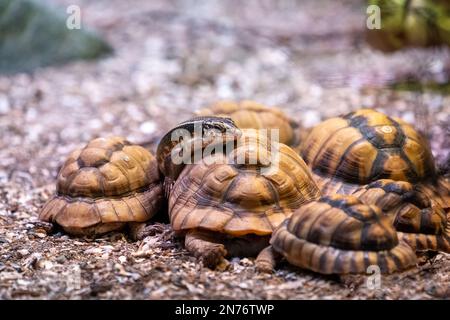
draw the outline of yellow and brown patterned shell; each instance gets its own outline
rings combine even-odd
[[[312,178],[309,170],[303,160],[290,148],[284,144],[272,143],[269,148],[258,135],[246,135],[241,138],[243,142],[229,154],[217,153],[204,157],[200,163],[187,165],[174,185],[169,200],[169,214],[173,228],[177,233],[182,233],[190,229],[202,229],[235,236],[243,236],[247,234],[268,235],[285,219],[291,215],[292,211],[308,201],[319,198],[320,193]],[[272,156],[276,154],[278,158]]]
[[[318,184],[324,194],[343,193],[351,193],[359,186],[381,179],[391,179],[416,183],[436,176],[434,160],[428,143],[412,126],[399,119],[393,118],[371,109],[363,109],[344,116],[330,119],[323,122],[313,129],[302,145],[302,155],[305,161],[312,169]]]
[[[253,101],[245,100],[238,103],[230,101],[221,101],[214,104],[210,107],[197,111],[196,114],[200,116],[212,116],[230,117],[240,129],[279,129],[279,142],[283,143],[290,146],[294,146],[298,144],[299,136],[298,124],[291,119],[288,118],[282,111],[277,108],[271,108]]]
[[[320,198],[301,207],[294,212],[290,219],[286,220],[273,234],[271,241],[274,250],[284,255],[291,264],[317,272],[327,274],[366,273],[368,266],[377,265],[383,273],[389,273],[407,268],[414,265],[416,259],[415,254],[405,242],[399,242],[396,231],[392,225],[390,219],[382,214],[377,207],[366,205],[353,196],[335,195],[333,196]]]
[[[153,155],[145,149],[137,145],[133,145],[121,137],[94,139],[83,148],[72,152],[62,167],[57,178],[56,194],[45,204],[40,213],[40,219],[57,223],[68,232],[76,235],[93,234],[98,234],[121,228],[126,222],[142,222],[148,220],[157,212],[163,199],[162,187],[156,161]]]
[[[357,190],[353,195],[359,198],[363,203],[378,206],[391,220],[395,228],[399,233],[399,238],[405,241],[415,250],[437,250],[446,252],[450,252],[450,222],[444,209],[433,199],[431,199],[417,187],[407,182],[382,179],[369,184]]]
[[[436,180],[420,182],[415,187],[418,191],[422,193],[434,201],[440,206],[450,215],[450,180],[444,176],[439,176]]]

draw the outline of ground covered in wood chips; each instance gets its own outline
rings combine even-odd
[[[202,5],[189,1],[110,1],[52,0],[61,7],[75,3],[81,6],[83,27],[94,28],[112,44],[115,54],[98,62],[78,62],[63,66],[42,69],[34,73],[0,77],[0,299],[93,299],[97,298],[180,299],[374,299],[448,298],[450,294],[450,255],[440,254],[430,260],[424,259],[418,267],[406,272],[382,277],[380,289],[370,290],[366,284],[367,276],[325,277],[282,264],[274,275],[260,274],[255,271],[253,259],[232,258],[230,270],[212,271],[202,267],[184,249],[167,224],[156,224],[154,235],[133,243],[125,234],[115,233],[96,239],[76,239],[60,233],[50,234],[36,222],[39,209],[52,193],[58,169],[70,151],[99,136],[121,135],[138,142],[151,140],[154,146],[161,134],[172,125],[191,116],[193,111],[219,99],[251,99],[273,106],[279,106],[307,128],[324,119],[362,107],[374,107],[414,123],[431,139],[434,154],[441,163],[448,154],[450,97],[435,91],[417,92],[389,90],[391,82],[408,80],[446,81],[450,68],[449,50],[407,50],[389,56],[372,50],[364,43],[362,31],[365,23],[364,10],[351,5],[352,1],[306,1],[301,4],[289,1],[276,3],[249,1],[206,2]]]

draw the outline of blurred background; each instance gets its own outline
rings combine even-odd
[[[364,107],[375,108],[413,123],[432,140],[433,151],[440,162],[445,162],[449,146],[449,82],[450,61],[449,48],[450,20],[448,0],[388,0],[370,1],[346,0],[210,1],[176,0],[163,1],[81,0],[0,0],[0,178],[4,181],[19,179],[33,187],[52,182],[57,173],[58,167],[69,151],[98,136],[122,135],[133,141],[156,141],[170,126],[190,117],[195,110],[222,99],[251,99],[270,106],[278,106],[304,127],[311,127],[326,118]],[[383,30],[367,30],[369,4],[379,5]]]
[[[121,135],[133,142],[150,142],[153,149],[161,136],[173,125],[192,116],[194,111],[219,100],[252,100],[281,109],[306,129],[325,119],[362,108],[374,108],[412,123],[429,139],[439,165],[448,164],[450,144],[450,1],[446,0],[216,0],[212,1],[174,0],[0,0],[0,299],[34,298],[55,299],[129,298],[162,299],[210,298],[223,299],[424,299],[448,297],[450,268],[449,257],[442,254],[408,273],[384,277],[381,290],[367,290],[362,277],[350,282],[323,277],[285,267],[272,276],[255,273],[250,259],[232,260],[234,271],[214,272],[203,269],[171,237],[169,225],[146,242],[132,242],[119,232],[96,239],[75,239],[63,234],[49,236],[37,226],[38,211],[55,190],[55,178],[62,163],[73,149],[82,147],[92,138]],[[152,252],[151,258],[133,255],[142,246]],[[381,29],[368,29],[377,26],[377,14],[381,20]]]

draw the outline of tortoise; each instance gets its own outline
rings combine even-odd
[[[291,264],[323,274],[333,274],[366,273],[370,265],[377,265],[382,273],[390,273],[407,269],[416,264],[416,255],[410,246],[398,238],[397,233],[388,216],[384,215],[377,206],[364,204],[361,200],[354,196],[337,194],[323,197],[297,208],[290,218],[285,220],[274,233],[270,241],[271,245],[265,252],[263,263],[267,269],[273,268],[277,260],[276,255],[284,256]]]
[[[368,204],[376,205],[390,218],[393,225],[398,232],[400,238],[417,251],[429,250],[442,251],[450,253],[450,222],[446,213],[442,207],[408,182],[385,179],[380,179],[365,186],[355,191],[352,195],[358,197],[363,203]]]
[[[404,181],[414,184],[415,188],[435,201],[446,210],[450,210],[450,184],[448,180],[437,174],[434,160],[429,144],[413,127],[402,120],[371,109],[362,109],[342,116],[329,119],[314,127],[303,142],[301,148],[301,155],[313,172],[313,176],[324,195],[330,195],[338,193],[350,194],[362,186],[380,179],[390,179],[398,181]]]
[[[141,224],[154,216],[160,208],[164,198],[161,178],[155,157],[143,147],[133,144],[121,137],[98,138],[91,141],[83,148],[73,151],[62,166],[57,177],[56,193],[45,203],[39,214],[39,219],[60,225],[67,233],[78,236],[91,235],[97,235],[122,228],[126,225],[132,226],[132,231],[137,231]]]
[[[206,155],[197,163],[187,164],[173,185],[169,198],[169,216],[173,230],[179,237],[185,237],[184,243],[187,250],[202,261],[205,266],[212,268],[225,262],[225,257],[234,256],[256,256],[268,245],[272,231],[291,215],[292,211],[307,202],[319,197],[320,193],[306,165],[296,152],[284,144],[271,141],[264,135],[251,130],[241,130],[242,134],[236,147],[229,152],[217,152]]]
[[[207,108],[201,109],[196,112],[197,115],[202,116],[209,116],[213,115],[231,118],[240,129],[279,129],[279,142],[294,147],[299,144],[301,131],[298,123],[291,119],[278,108],[271,108],[250,100],[244,100],[240,102],[226,101],[220,101]],[[270,133],[268,130],[268,134],[270,137]]]

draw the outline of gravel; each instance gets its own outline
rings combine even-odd
[[[266,3],[228,1],[199,4],[193,1],[51,0],[60,7],[75,3],[81,7],[83,24],[99,31],[114,47],[115,54],[97,62],[80,62],[38,70],[34,73],[0,77],[0,299],[337,299],[426,299],[450,297],[450,254],[439,254],[432,258],[422,257],[418,267],[402,273],[382,277],[380,288],[370,290],[367,285],[368,275],[344,276],[323,276],[295,268],[283,262],[272,275],[256,273],[253,258],[232,258],[229,269],[218,272],[204,268],[184,250],[180,240],[175,238],[167,224],[161,223],[154,235],[135,243],[122,233],[112,233],[97,239],[72,238],[62,233],[51,234],[50,226],[37,222],[38,210],[54,191],[57,172],[68,153],[94,137],[120,135],[137,142],[148,141],[154,149],[159,137],[172,125],[191,116],[194,111],[219,99],[251,99],[281,108],[305,127],[310,127],[326,118],[363,107],[373,107],[414,123],[431,139],[433,152],[441,163],[448,157],[450,97],[430,90],[422,93],[389,90],[392,81],[446,79],[450,65],[449,49],[408,50],[389,55],[371,50],[363,41],[361,11],[349,1],[318,1]]]

